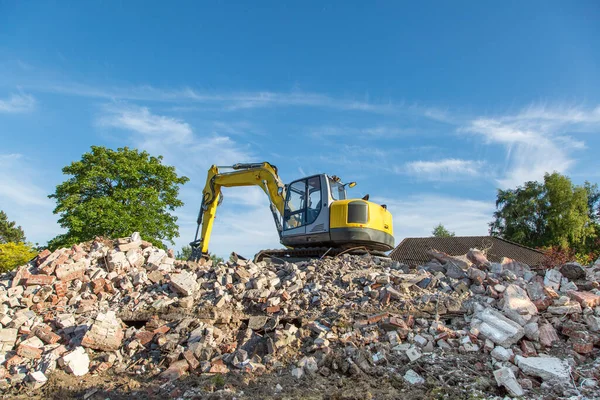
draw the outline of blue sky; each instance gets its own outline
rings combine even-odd
[[[554,170],[570,175],[576,183],[600,181],[600,159],[596,156],[600,138],[600,4],[594,1],[420,2],[261,2],[155,2],[142,1],[32,2],[0,1],[0,208],[24,227],[29,240],[44,243],[61,231],[52,212],[55,203],[46,197],[64,178],[60,170],[94,145],[138,147],[159,155],[192,180],[180,192],[186,206],[178,210],[181,237],[176,240],[176,248],[191,241],[207,167],[247,161],[269,161],[278,166],[283,180],[289,182],[306,174],[324,172],[359,182],[352,193],[358,197],[370,192],[371,198],[388,204],[394,215],[396,242],[407,236],[426,236],[439,221],[460,235],[485,234],[494,209],[496,188],[510,188]],[[226,190],[215,227],[211,249],[222,256],[234,251],[250,256],[258,249],[279,247],[266,196],[256,188]]]

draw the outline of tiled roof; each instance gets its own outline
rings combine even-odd
[[[409,265],[422,265],[430,261],[433,258],[427,254],[427,250],[434,249],[455,256],[466,254],[472,248],[477,248],[483,250],[487,250],[487,257],[490,262],[500,262],[503,257],[508,257],[533,267],[541,265],[544,256],[542,252],[519,244],[495,237],[489,236],[464,236],[462,237],[436,237],[406,238],[391,252],[390,257],[394,260],[402,262]]]

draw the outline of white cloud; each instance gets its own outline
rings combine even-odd
[[[316,137],[331,136],[360,137],[368,139],[381,138],[394,138],[403,135],[411,135],[417,132],[413,129],[400,128],[391,126],[379,125],[371,127],[362,128],[328,125],[310,129],[309,133],[311,136]]]
[[[422,179],[433,181],[448,181],[478,176],[482,174],[481,168],[483,163],[479,161],[456,159],[449,158],[436,161],[415,161],[406,163],[404,168],[399,168],[395,171],[412,175]]]
[[[482,117],[473,119],[458,130],[483,136],[487,143],[493,143],[500,144],[506,147],[505,175],[497,182],[503,187],[514,187],[530,180],[540,180],[546,172],[555,172],[566,173],[575,163],[573,152],[585,148],[585,143],[573,137],[570,133],[600,129],[600,107],[589,109],[578,107],[551,108],[544,106],[531,106],[514,115],[495,117]]]
[[[114,105],[105,107],[105,115],[99,118],[97,122],[100,126],[109,127],[133,131],[142,135],[150,139],[157,139],[161,141],[181,143],[188,142],[192,135],[192,130],[189,124],[173,117],[152,114],[148,108],[129,105]]]
[[[36,105],[36,101],[34,97],[28,94],[23,93],[19,94],[11,94],[8,98],[4,99],[0,99],[0,113],[23,113],[32,111]]]
[[[405,237],[420,237],[431,236],[431,232],[436,225],[441,223],[448,229],[461,236],[488,235],[488,224],[491,220],[495,207],[493,202],[480,201],[463,198],[423,193],[405,198],[394,199],[374,198],[375,202],[387,205],[394,218],[394,233],[397,244]]]

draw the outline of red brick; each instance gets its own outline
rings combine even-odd
[[[405,322],[408,327],[411,328],[414,326],[414,316],[412,315],[408,315]]]
[[[141,344],[145,346],[150,343],[151,343],[155,335],[155,333],[154,332],[146,331],[141,331],[137,333],[136,333],[135,337]]]
[[[43,250],[43,251],[38,254],[38,257],[36,261],[36,266],[40,266],[47,258],[51,253],[50,250],[46,249]]]
[[[547,322],[539,327],[539,340],[541,344],[549,348],[554,342],[558,342],[559,338],[556,331],[552,325]]]
[[[381,314],[376,314],[368,316],[367,319],[370,325],[371,324],[377,323],[388,316],[388,313],[379,313]]]
[[[286,301],[290,299],[290,294],[285,291],[284,290],[281,294],[281,299],[284,301]]]
[[[107,281],[103,278],[97,278],[99,279],[92,280],[91,283],[91,287],[94,294],[97,294],[105,290],[106,282]]]
[[[64,297],[66,295],[68,288],[68,282],[59,282],[54,284],[54,288],[56,295],[60,298]]]
[[[102,362],[95,368],[94,372],[98,373],[99,374],[104,372],[111,368],[113,365],[112,363],[106,362]]]
[[[567,341],[572,344],[573,348],[577,353],[582,354],[588,354],[594,351],[594,343],[589,340],[589,337],[587,340],[582,338],[571,338]]]
[[[187,361],[189,365],[192,370],[197,369],[200,363],[195,356],[192,351],[188,350],[184,352],[183,351],[183,356],[186,361]]]
[[[189,363],[185,360],[180,360],[171,364],[168,369],[162,372],[159,376],[161,379],[170,380],[174,380],[179,378],[183,376],[189,369]]]
[[[170,329],[167,325],[163,325],[163,326],[156,328],[153,332],[156,334],[163,334],[167,333]]]
[[[521,343],[521,349],[526,357],[534,356],[538,354],[532,342],[525,340],[524,339]]]
[[[34,328],[33,333],[40,339],[47,344],[53,344],[58,342],[61,338],[60,336],[53,332],[49,326],[45,325],[41,325]]]
[[[277,305],[278,306],[271,306],[266,308],[266,312],[271,314],[276,313],[280,311],[281,307]]]
[[[219,359],[211,363],[211,367],[209,371],[211,373],[217,373],[224,374],[229,372],[229,370],[222,360],[220,359]]]
[[[17,354],[25,358],[33,359],[37,359],[41,358],[42,353],[42,349],[40,349],[30,346],[22,344],[20,344],[17,349]]]
[[[600,305],[600,296],[594,294],[590,292],[584,291],[572,291],[568,293],[572,299],[580,303],[582,307],[594,307]]]
[[[55,282],[56,278],[54,276],[46,275],[31,275],[31,276],[27,278],[25,283],[27,286],[34,285],[40,285],[42,286],[47,285],[51,285]]]
[[[6,367],[9,368],[12,366],[21,364],[23,362],[23,358],[22,357],[18,355],[14,355],[13,357],[9,358],[6,362]]]
[[[537,300],[533,302],[537,309],[541,312],[547,310],[547,308],[553,304],[553,300],[549,297],[544,297],[544,298]]]

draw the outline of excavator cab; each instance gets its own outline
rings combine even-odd
[[[299,179],[286,186],[287,194],[285,202],[281,240],[282,244],[291,247],[331,246],[338,247],[363,246],[370,249],[384,251],[391,250],[394,246],[392,223],[392,217],[386,207],[361,199],[348,199],[346,187],[354,187],[356,183],[343,184],[338,177],[321,174]]]

